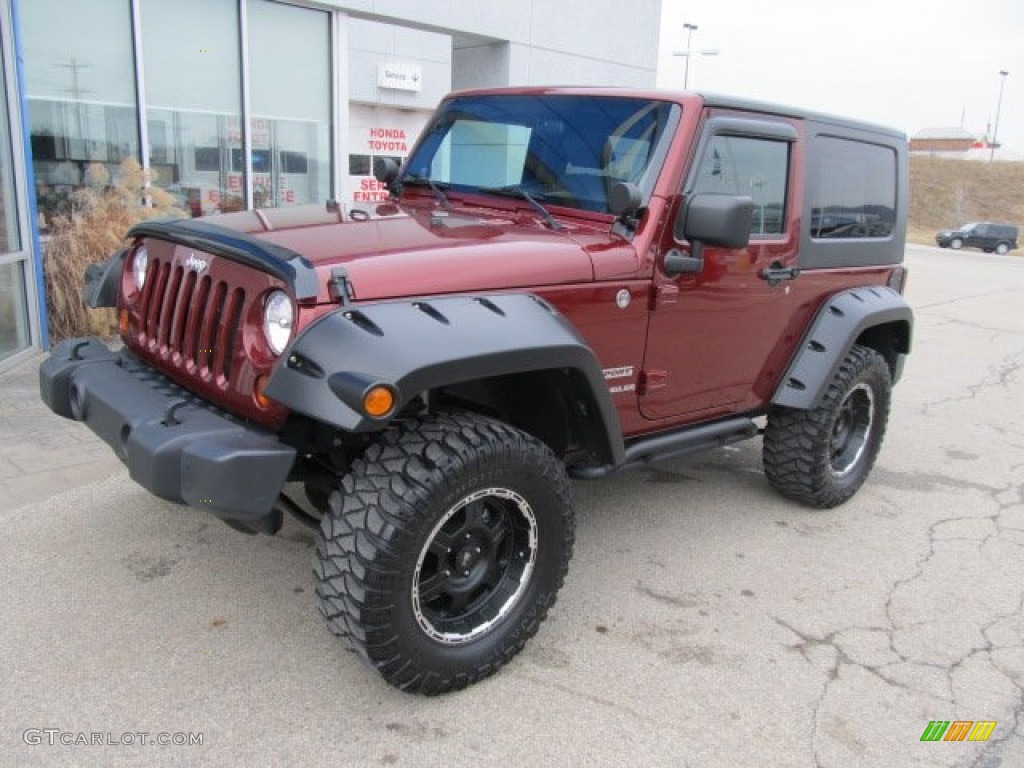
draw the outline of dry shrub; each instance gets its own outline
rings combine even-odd
[[[185,212],[175,206],[174,198],[156,186],[147,187],[145,173],[137,161],[129,157],[120,164],[118,181],[111,187],[108,171],[100,164],[89,165],[85,173],[86,186],[73,193],[71,216],[54,218],[51,224],[51,237],[43,252],[51,342],[71,337],[93,334],[109,336],[117,333],[116,312],[112,309],[89,309],[82,298],[85,269],[91,264],[103,261],[126,244],[125,234],[132,225],[144,219],[161,216],[185,217]],[[144,205],[144,193],[148,194],[151,206]]]

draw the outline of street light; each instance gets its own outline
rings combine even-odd
[[[993,133],[992,145],[990,151],[990,162],[994,161],[995,150],[998,144],[997,141],[999,121],[1003,91],[1005,80],[1009,73],[1008,70],[1000,70],[999,73],[1001,77],[1000,82],[999,94],[997,102],[997,108]]]
[[[697,30],[699,26],[689,23],[684,23],[684,28],[687,33],[687,37],[686,58],[684,76],[684,90],[688,88],[688,76],[692,46],[692,38],[693,32]]]
[[[688,80],[690,60],[693,54],[692,47],[692,40],[693,32],[698,30],[698,26],[690,23],[684,23],[684,28],[687,34],[687,46],[685,51],[681,52],[674,52],[673,56],[682,56],[686,58],[684,74],[684,90],[688,88]],[[716,49],[709,49],[700,51],[700,55],[709,56],[716,55],[720,52]]]

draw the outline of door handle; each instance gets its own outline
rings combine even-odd
[[[759,277],[767,281],[770,286],[774,286],[783,280],[794,280],[798,278],[801,271],[796,267],[784,267],[780,262],[776,261],[759,272]]]

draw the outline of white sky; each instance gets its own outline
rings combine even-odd
[[[997,137],[1005,148],[1024,154],[1024,0],[977,0],[959,3],[947,0],[663,0],[658,79],[659,88],[683,89],[685,57],[671,55],[686,49],[685,21],[696,25],[689,76],[689,88],[794,105],[885,124],[913,134],[922,128],[960,126],[982,135],[990,121],[994,124],[1002,70],[1007,70]],[[700,50],[718,49],[717,56],[701,56]]]

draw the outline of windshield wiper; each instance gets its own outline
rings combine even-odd
[[[564,229],[564,226],[555,220],[551,214],[535,197],[528,192],[520,185],[510,185],[502,187],[482,187],[478,188],[479,192],[518,198],[529,202],[532,206],[540,215],[548,227],[553,230],[559,230]]]
[[[451,205],[447,197],[441,189],[448,188],[448,184],[438,183],[428,177],[412,175],[408,175],[400,179],[399,182],[402,186],[427,186],[433,193],[438,202],[447,210],[451,210]]]

